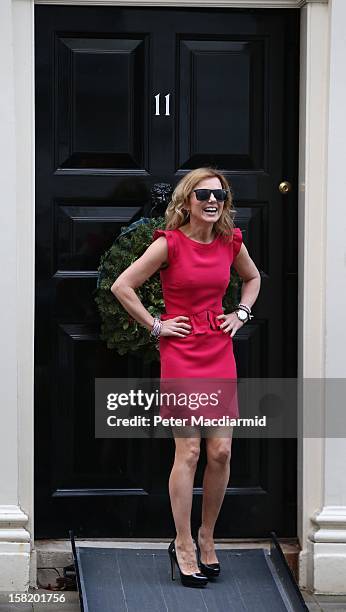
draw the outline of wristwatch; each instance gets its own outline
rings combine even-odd
[[[235,312],[239,320],[244,323],[248,321],[249,319],[249,314],[243,309],[239,309],[235,311]]]

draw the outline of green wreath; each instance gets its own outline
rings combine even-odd
[[[129,266],[143,254],[152,241],[152,236],[155,229],[165,229],[165,221],[163,217],[155,218],[143,217],[127,227],[122,227],[121,232],[112,245],[101,257],[99,267],[95,300],[97,304],[101,319],[101,326],[100,339],[106,342],[109,349],[115,349],[119,355],[134,354],[142,357],[145,362],[158,361],[160,357],[157,348],[157,341],[152,337],[147,329],[132,318],[112,293],[110,289],[116,278]],[[157,316],[165,310],[161,286],[159,270],[135,291],[143,304],[152,316]],[[232,267],[229,285],[223,300],[223,307],[226,312],[232,312],[240,300],[240,291],[241,279]]]

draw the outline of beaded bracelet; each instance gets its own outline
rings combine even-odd
[[[159,337],[161,330],[162,326],[162,322],[160,318],[158,317],[154,317],[154,320],[152,329],[150,333],[150,335],[154,336],[155,338]]]

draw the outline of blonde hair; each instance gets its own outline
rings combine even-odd
[[[233,194],[230,186],[224,175],[217,170],[211,167],[204,167],[195,169],[186,174],[178,183],[173,193],[170,201],[165,212],[166,229],[175,229],[188,223],[189,215],[184,213],[183,208],[196,185],[201,181],[207,178],[217,177],[220,181],[223,188],[227,190],[227,194],[221,216],[214,224],[214,229],[216,233],[221,235],[227,240],[232,236],[234,225],[233,221],[236,214],[233,204]]]

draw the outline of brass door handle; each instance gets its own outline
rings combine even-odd
[[[285,195],[288,193],[292,190],[292,186],[290,182],[288,181],[282,181],[279,185],[279,190],[281,194]]]

